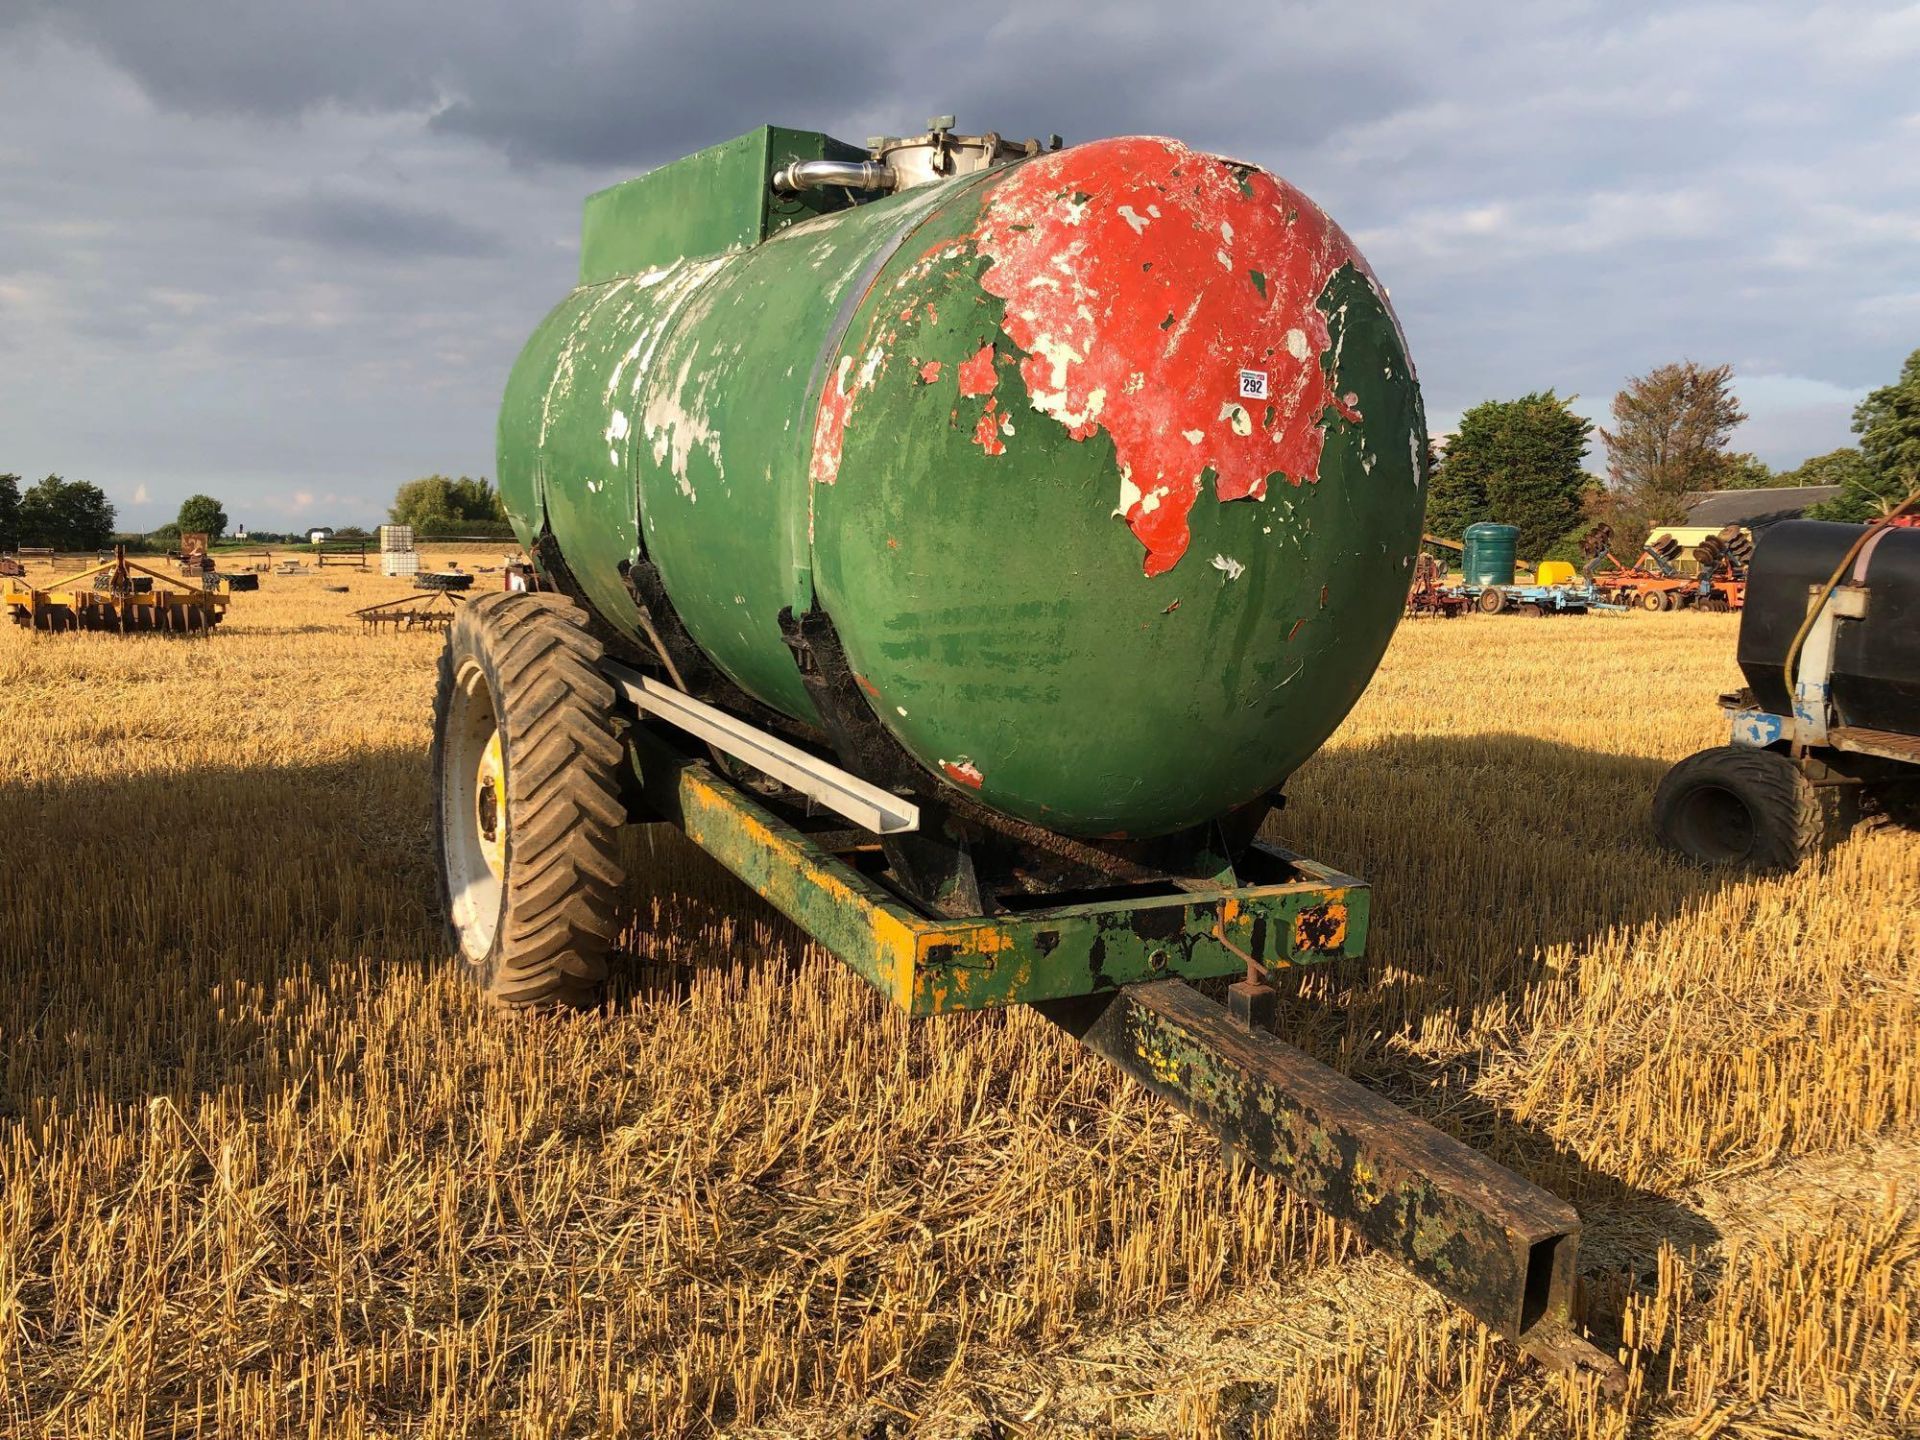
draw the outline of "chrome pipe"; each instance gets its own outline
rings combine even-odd
[[[896,188],[898,178],[890,166],[882,162],[822,160],[795,160],[773,174],[772,186],[777,191],[795,193],[829,187],[889,191]]]

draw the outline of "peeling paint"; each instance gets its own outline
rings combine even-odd
[[[990,262],[980,284],[1007,304],[1002,329],[1027,354],[1020,367],[1032,405],[1082,439],[1106,429],[1123,470],[1120,511],[1146,551],[1142,570],[1151,577],[1173,568],[1189,545],[1188,519],[1209,468],[1219,501],[1261,497],[1275,474],[1295,484],[1316,481],[1329,412],[1359,423],[1354,403],[1330,385],[1321,363],[1331,343],[1328,319],[1316,306],[1329,281],[1346,264],[1374,282],[1345,234],[1292,185],[1256,169],[1229,166],[1170,140],[1138,138],[1100,142],[1040,157],[1013,169],[986,197],[975,246]],[[1243,367],[1272,373],[1269,413],[1257,420],[1232,402]],[[1257,266],[1263,286],[1223,282],[1212,269]]]
[[[1210,562],[1213,568],[1223,573],[1228,580],[1237,580],[1245,570],[1245,564],[1224,554],[1216,554]]]
[[[976,425],[973,440],[989,457],[1005,454],[1006,448],[999,436],[998,418],[996,414],[997,401],[990,397]]]
[[[852,395],[847,385],[853,362],[852,355],[843,355],[832,381],[824,388],[814,431],[810,472],[813,481],[831,484],[837,478],[844,442],[844,432],[852,407]]]
[[[926,384],[932,384],[937,381],[941,372],[942,364],[937,360],[930,360],[920,367],[919,374],[922,382]]]
[[[973,789],[980,789],[984,781],[984,775],[970,759],[963,757],[958,761],[940,760],[940,768],[949,779]]]
[[[996,387],[998,378],[994,367],[994,347],[990,342],[958,367],[959,392],[962,396],[973,397],[990,394]]]

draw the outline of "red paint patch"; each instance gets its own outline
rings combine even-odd
[[[1012,169],[985,200],[976,248],[992,260],[981,286],[1006,302],[1003,329],[1029,355],[1020,368],[1033,404],[1083,440],[1102,427],[1112,436],[1123,477],[1122,506],[1126,522],[1146,548],[1143,570],[1151,577],[1173,568],[1190,544],[1188,518],[1209,467],[1219,501],[1263,497],[1268,477],[1281,472],[1296,484],[1317,478],[1327,409],[1345,413],[1320,368],[1331,334],[1316,302],[1334,273],[1348,263],[1372,278],[1346,235],[1298,190],[1265,172],[1227,164],[1165,139],[1135,138],[1099,142],[1040,157]],[[1265,390],[1244,397],[1242,371],[1259,372]],[[1246,399],[1272,402],[1256,423],[1245,409]],[[1265,294],[1246,280],[1249,268],[1262,272]]]
[[[941,768],[948,778],[958,783],[977,790],[982,787],[984,778],[982,773],[969,759],[956,762],[941,760]]]
[[[1295,638],[1305,623],[1305,617],[1299,617],[1295,622],[1289,631],[1287,637],[1289,644]]]
[[[935,306],[930,302],[925,305],[926,319],[928,323],[937,323],[938,318]]]
[[[1005,453],[1006,447],[999,437],[999,421],[995,413],[998,403],[990,397],[975,427],[973,442],[979,445],[988,456],[997,456]]]
[[[961,364],[958,371],[960,395],[972,397],[990,394],[996,387],[998,378],[995,369],[993,344],[989,343],[981,348],[976,354]]]
[[[919,373],[923,383],[931,384],[937,381],[942,367],[941,362],[937,360],[932,360],[925,363],[920,369]]]
[[[853,395],[848,383],[853,362],[852,357],[842,357],[836,371],[824,387],[816,418],[809,475],[815,482],[832,484],[837,477],[843,450],[845,429],[852,411]]]
[[[864,676],[856,673],[854,677],[858,686],[870,695],[879,698],[880,692],[875,685]]]

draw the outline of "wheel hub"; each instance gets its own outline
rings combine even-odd
[[[501,739],[496,727],[483,748],[476,768],[475,799],[475,815],[480,849],[488,871],[496,881],[504,880],[505,870],[505,797]]]

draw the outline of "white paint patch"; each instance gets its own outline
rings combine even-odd
[[[1104,406],[1105,390],[1090,391],[1085,410],[1074,410],[1068,406],[1067,374],[1069,366],[1086,358],[1070,342],[1047,335],[1038,335],[1029,351],[1049,363],[1048,389],[1029,384],[1031,407],[1051,416],[1070,428],[1088,424],[1097,418]]]
[[[904,706],[897,706],[896,709],[899,716],[903,718],[907,717],[909,712]]]
[[[1245,568],[1244,564],[1233,558],[1222,554],[1216,554],[1211,561],[1212,567],[1222,572],[1229,581],[1238,579],[1244,572]]]
[[[1414,484],[1417,490],[1422,484],[1422,469],[1421,438],[1418,432],[1410,432],[1409,437],[1410,459]]]
[[[1184,437],[1191,445],[1198,445],[1202,443],[1205,437],[1203,431],[1195,429],[1182,432]]]
[[[629,419],[623,411],[617,410],[612,412],[605,436],[608,440],[615,443],[625,438],[629,432]]]
[[[676,480],[678,489],[691,502],[698,502],[687,464],[694,447],[704,448],[718,473],[721,469],[720,443],[709,417],[705,386],[692,383],[693,355],[685,356],[678,372],[672,379],[659,375],[654,376],[641,418],[642,429],[650,444],[655,463],[666,467]]]
[[[1219,418],[1228,421],[1234,434],[1245,437],[1252,433],[1252,422],[1249,412],[1242,406],[1236,403],[1229,402],[1223,404]]]
[[[1297,361],[1304,361],[1309,358],[1310,350],[1309,343],[1304,331],[1298,328],[1293,328],[1288,331],[1285,337],[1285,343],[1288,353]]]
[[[1122,466],[1120,481],[1119,506],[1111,513],[1116,517],[1126,517],[1134,507],[1142,503],[1142,492],[1132,480],[1128,470]]]
[[[1233,263],[1226,250],[1224,248],[1216,250],[1216,259],[1221,263],[1223,267],[1229,270],[1233,270]]]
[[[1221,221],[1220,230],[1223,239],[1227,245],[1233,244],[1234,233],[1231,224],[1225,221]]]
[[[1117,212],[1136,234],[1142,233],[1150,222],[1150,218],[1137,213],[1131,205],[1121,205]]]

